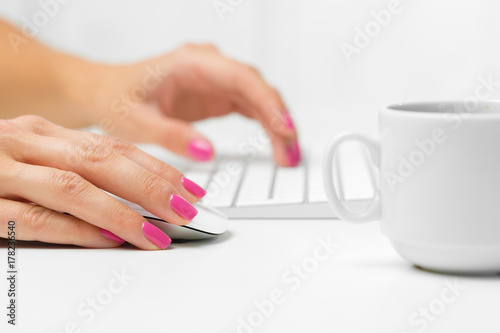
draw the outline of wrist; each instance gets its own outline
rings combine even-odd
[[[76,57],[62,54],[62,59],[56,60],[54,68],[62,96],[68,110],[73,113],[74,118],[79,120],[80,126],[99,125],[105,131],[109,132],[108,123],[118,124],[124,116],[123,111],[124,100],[131,100],[127,106],[128,108],[138,103],[137,99],[143,97],[139,90],[145,89],[146,96],[153,92],[150,88],[156,83],[170,72],[173,60],[171,54],[162,56],[131,64],[112,65],[92,62]],[[142,96],[134,96],[137,94]]]
[[[95,63],[73,56],[67,55],[63,55],[58,59],[56,59],[53,67],[55,73],[59,94],[66,110],[71,113],[77,127],[83,127],[93,125],[98,123],[101,114],[108,108],[110,95],[112,95],[108,88],[113,85],[109,82],[113,79],[112,66],[103,64]]]

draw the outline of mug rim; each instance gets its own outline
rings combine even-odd
[[[500,100],[478,100],[476,108],[480,107],[485,105],[486,109],[490,105],[495,105],[499,110],[498,112],[491,111],[487,112],[476,112],[476,110],[467,110],[466,100],[421,100],[419,101],[404,102],[394,103],[386,106],[382,109],[389,112],[404,113],[429,117],[441,117],[445,114],[455,113],[459,114],[467,113],[470,117],[491,118],[500,118],[500,104]],[[450,111],[445,111],[425,110],[426,106],[428,108],[433,107],[434,110],[444,106],[461,106],[462,110]]]

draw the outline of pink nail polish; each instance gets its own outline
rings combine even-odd
[[[104,237],[116,242],[120,244],[126,243],[125,242],[125,240],[124,240],[113,233],[105,229],[100,228],[100,231],[101,233]]]
[[[288,145],[286,149],[290,166],[294,166],[298,165],[301,159],[301,155],[300,148],[296,139],[290,144]]]
[[[286,111],[283,115],[285,123],[288,129],[295,130],[295,128],[293,122],[289,113],[287,112]]]
[[[190,221],[191,220],[198,214],[198,211],[188,202],[183,198],[176,194],[173,194],[170,200],[171,206],[176,213],[183,218]]]
[[[146,221],[144,221],[142,227],[143,233],[146,237],[147,239],[160,248],[163,249],[167,248],[171,243],[171,239],[162,231],[158,228],[152,224]]]
[[[194,182],[184,177],[183,177],[181,181],[185,189],[197,197],[200,198],[204,197],[206,195],[207,191]]]
[[[207,161],[211,159],[213,154],[213,149],[210,143],[205,140],[201,139],[194,139],[190,141],[188,145],[187,150],[190,156],[195,159],[201,161]]]

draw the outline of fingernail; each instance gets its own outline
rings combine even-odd
[[[198,211],[188,202],[177,194],[173,194],[170,200],[171,206],[176,213],[183,218],[190,221],[191,220],[198,214]]]
[[[201,161],[207,161],[211,159],[213,154],[213,149],[210,143],[205,140],[201,139],[194,139],[190,141],[188,145],[187,150],[190,156],[195,159]]]
[[[288,145],[286,149],[289,163],[290,166],[294,166],[298,165],[301,159],[301,155],[300,148],[296,139],[293,142]]]
[[[171,244],[171,238],[158,228],[152,224],[146,221],[145,221],[142,226],[143,233],[147,239],[161,249],[165,249],[166,248]]]
[[[285,124],[288,129],[295,130],[295,127],[291,118],[290,114],[286,111],[285,112],[283,115],[284,118]]]
[[[204,197],[206,195],[207,191],[194,182],[184,177],[183,177],[181,181],[185,189],[197,197],[200,198]]]
[[[105,229],[100,228],[100,231],[102,235],[106,238],[116,242],[120,244],[126,243],[125,242],[125,240],[124,240],[113,233]]]

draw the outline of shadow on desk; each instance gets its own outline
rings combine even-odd
[[[171,245],[165,250],[173,250],[178,249],[180,250],[184,247],[201,247],[215,245],[223,242],[227,240],[231,237],[231,232],[227,231],[225,233],[217,237],[203,240],[183,241],[173,241]],[[32,241],[16,241],[16,248],[23,249],[23,248],[30,249],[47,249],[51,250],[70,249],[86,251],[94,249],[95,248],[85,248],[73,245],[55,244]],[[128,243],[126,243],[121,246],[107,249],[110,251],[142,251]],[[8,243],[6,239],[0,239],[0,249],[7,249]]]
[[[414,271],[421,274],[432,274],[438,276],[449,277],[451,276],[463,278],[472,279],[490,280],[492,279],[496,280],[500,280],[500,272],[494,273],[482,274],[478,273],[476,274],[472,273],[456,274],[446,273],[437,271],[429,270],[420,266],[412,265],[411,267],[413,271]]]
[[[482,274],[456,274],[446,273],[428,270],[412,264],[403,260],[395,260],[390,259],[386,260],[381,260],[372,262],[368,262],[359,260],[353,261],[347,264],[344,263],[343,267],[347,269],[357,269],[362,268],[368,271],[383,269],[387,271],[400,271],[403,269],[407,272],[415,276],[428,277],[430,276],[448,278],[458,277],[462,279],[493,280],[500,281],[500,273]]]

